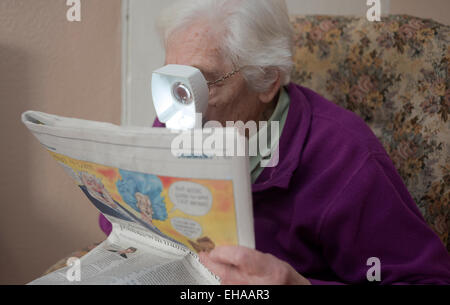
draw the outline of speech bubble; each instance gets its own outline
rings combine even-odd
[[[174,183],[170,186],[168,194],[170,199],[174,205],[174,210],[178,209],[186,214],[194,216],[202,216],[208,213],[212,206],[212,195],[209,189],[197,183],[190,182],[184,181],[180,181]]]
[[[178,232],[183,235],[191,239],[196,239],[200,237],[202,233],[202,229],[201,225],[197,222],[193,220],[185,218],[177,217],[171,219],[171,223],[173,228]]]

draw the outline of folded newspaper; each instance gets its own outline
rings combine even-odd
[[[112,232],[106,240],[79,260],[79,276],[74,281],[73,264],[31,282],[30,284],[219,284],[220,280],[199,262],[197,252],[208,251],[219,245],[241,245],[254,248],[254,237],[251,186],[247,158],[222,156],[205,150],[198,154],[174,153],[173,142],[182,134],[162,128],[132,128],[97,122],[63,117],[32,111],[22,113],[22,121],[74,181],[91,202],[112,224]],[[236,131],[224,130],[228,133]]]

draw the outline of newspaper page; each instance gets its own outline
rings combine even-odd
[[[219,245],[241,245],[254,248],[254,239],[252,205],[248,161],[247,157],[230,157],[206,151],[179,154],[173,152],[173,143],[180,134],[161,128],[130,128],[104,123],[61,117],[39,112],[28,111],[22,115],[22,120],[43,146],[47,148],[52,156],[74,180],[77,185],[90,200],[113,224],[113,228],[122,227],[137,227],[170,241],[181,244],[194,252],[208,251]]]
[[[186,247],[162,238],[137,226],[132,226],[115,222],[113,231],[108,239],[84,256],[77,263],[73,262],[66,267],[28,283],[32,285],[164,285],[216,285],[220,283],[219,279],[202,265],[195,254]]]

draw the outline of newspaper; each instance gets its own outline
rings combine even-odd
[[[182,134],[162,128],[133,128],[98,122],[62,117],[34,111],[22,113],[22,121],[51,155],[64,169],[90,201],[113,224],[113,231],[107,239],[80,260],[80,279],[73,281],[68,275],[71,265],[36,280],[29,284],[219,284],[220,280],[199,262],[197,252],[208,251],[219,245],[241,245],[251,248],[255,247],[251,189],[248,160],[246,156],[238,157],[219,153],[215,150],[192,150],[190,154],[175,152],[173,144]],[[234,129],[224,129],[224,133],[239,137]],[[238,139],[235,143],[243,143]]]

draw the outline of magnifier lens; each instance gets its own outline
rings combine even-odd
[[[179,103],[187,105],[191,103],[192,101],[192,95],[188,87],[180,82],[176,82],[172,87],[172,94],[173,96]]]

